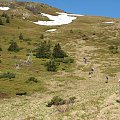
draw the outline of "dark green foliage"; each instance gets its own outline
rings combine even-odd
[[[38,58],[50,58],[51,54],[50,47],[51,49],[51,45],[50,42],[43,41],[43,43],[42,41],[40,45],[36,50],[36,54],[34,55]]]
[[[73,33],[73,30],[71,28],[70,33]]]
[[[76,98],[77,97],[71,97],[69,98],[70,102],[70,103],[74,103]]]
[[[6,19],[6,23],[10,23],[10,18],[8,16]]]
[[[16,42],[12,41],[14,42],[11,42],[10,47],[9,45],[8,51],[18,52],[20,49]]]
[[[65,64],[69,63],[73,63],[74,61],[75,60],[69,57],[64,57],[66,58],[57,58],[56,57],[55,62],[58,62],[67,63]]]
[[[54,59],[51,59],[48,63],[47,61],[46,68],[47,66],[47,71],[52,71],[53,72],[57,71],[57,66]]]
[[[2,48],[0,46],[0,51],[2,51]]]
[[[53,55],[52,53],[53,57],[58,58],[62,58],[67,57],[67,55],[61,48],[60,44],[59,43],[55,45],[53,51]]]
[[[73,63],[74,61],[75,60],[69,57],[67,57],[63,59],[63,63]]]
[[[17,92],[16,95],[22,96],[23,95],[27,95],[27,92]]]
[[[41,33],[40,39],[44,39],[44,35],[42,34]]]
[[[116,100],[116,102],[120,104],[120,100]]]
[[[52,98],[50,102],[48,102],[47,107],[51,107],[53,105],[61,105],[65,104],[65,100],[64,100],[58,96],[56,96]]]
[[[2,14],[2,18],[3,17],[7,18],[8,16],[9,15],[5,12],[3,12]]]
[[[118,53],[118,46],[114,45],[111,45],[109,48],[109,50],[112,51],[110,52],[114,54]]]
[[[38,81],[35,77],[31,77],[25,82],[28,83],[37,83]]]
[[[23,34],[21,33],[20,32],[19,38],[20,40],[24,40]]]
[[[0,25],[4,25],[2,18],[0,16]]]
[[[4,73],[0,75],[0,78],[9,78],[7,79],[15,78],[15,74],[14,73],[6,72],[8,73]]]

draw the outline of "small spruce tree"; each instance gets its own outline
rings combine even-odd
[[[0,25],[4,25],[4,24],[1,17],[0,18]]]
[[[50,42],[43,41],[43,43],[42,41],[40,45],[36,50],[36,54],[34,55],[38,58],[50,58],[51,54],[51,50],[49,49],[51,49],[51,45]]]
[[[10,23],[10,18],[8,16],[6,19],[6,23]]]
[[[54,59],[52,59],[47,63],[46,67],[47,65],[47,71],[51,71],[54,72],[57,70],[57,67]]]
[[[2,51],[2,48],[0,46],[0,51]]]
[[[12,41],[14,42],[11,42],[10,47],[9,45],[8,51],[18,52],[20,49],[16,42]]]
[[[44,39],[44,35],[42,34],[41,33],[40,39]]]
[[[2,14],[2,18],[3,17],[7,18],[8,16],[9,15],[5,12],[3,12]]]
[[[60,44],[59,43],[55,45],[53,51],[53,55],[52,53],[53,57],[58,58],[62,58],[67,57],[67,55],[61,48]]]
[[[23,34],[21,33],[20,32],[19,38],[20,40],[24,40]]]

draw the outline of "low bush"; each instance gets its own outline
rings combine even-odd
[[[29,79],[25,82],[28,83],[37,83],[38,81],[35,77],[32,77],[28,78]]]
[[[4,73],[0,75],[0,78],[9,78],[7,79],[15,78],[15,74],[14,73],[6,72],[8,73]]]
[[[69,98],[70,102],[70,103],[74,103],[76,98],[77,97],[71,97]]]
[[[47,107],[51,107],[53,105],[61,105],[65,104],[65,100],[64,100],[58,96],[54,96],[51,100],[52,101],[48,102]]]
[[[0,46],[0,51],[2,51],[2,48]]]
[[[8,51],[11,51],[16,52],[20,51],[20,49],[16,42],[12,41],[8,49]]]
[[[52,71],[53,72],[57,71],[57,66],[54,59],[52,59],[44,65],[47,67],[47,71]]]
[[[54,96],[51,100],[51,101],[48,102],[46,106],[49,107],[53,106],[51,105],[57,105],[55,106],[61,105],[74,103],[76,98],[77,97],[70,97],[69,99],[65,100],[64,100],[58,96]]]
[[[16,95],[22,96],[23,95],[27,95],[27,92],[17,92]]]
[[[110,52],[114,54],[118,53],[118,46],[112,45],[109,47],[109,50],[112,51]]]
[[[63,59],[63,63],[73,63],[74,61],[75,60],[69,57],[67,57]]]

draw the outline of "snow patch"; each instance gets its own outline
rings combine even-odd
[[[6,11],[10,9],[9,7],[0,7],[0,10],[2,10]]]
[[[50,21],[44,21],[32,22],[39,25],[51,26],[62,25],[71,23],[71,22],[77,18],[76,16],[78,15],[74,14],[70,14],[64,13],[60,13],[56,12],[60,15],[56,16],[54,16],[49,14],[41,13],[43,17],[44,16],[45,16],[49,18],[49,20],[52,20]],[[78,16],[82,16],[84,15],[80,15]]]
[[[57,30],[58,29],[48,29],[50,30],[46,30],[46,32],[53,32]]]
[[[108,24],[113,24],[115,22],[102,22]]]

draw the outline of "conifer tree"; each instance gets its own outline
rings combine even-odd
[[[20,32],[19,38],[20,40],[24,40],[23,34],[21,33]]]
[[[54,59],[51,59],[47,64],[47,70],[50,71],[55,72],[57,69],[57,67]]]
[[[61,48],[60,44],[59,43],[55,45],[53,51],[53,55],[52,53],[53,57],[58,58],[62,58],[67,57],[67,55]]]
[[[51,52],[50,48],[51,48],[50,42],[43,41],[43,43],[42,41],[40,45],[36,50],[36,54],[34,55],[38,58],[49,58],[51,56]]]
[[[10,23],[10,18],[8,16],[6,19],[6,23]]]
[[[4,25],[4,24],[1,17],[0,18],[0,25]]]
[[[12,41],[14,42],[11,42],[10,47],[9,45],[8,51],[18,52],[20,49],[16,42]]]

